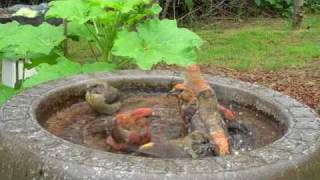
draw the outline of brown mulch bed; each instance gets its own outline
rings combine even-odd
[[[216,75],[224,76],[233,78],[252,83],[256,83],[261,85],[266,86],[290,96],[307,105],[315,109],[320,115],[320,61],[316,61],[303,68],[299,68],[287,70],[281,70],[266,72],[255,70],[248,72],[241,72],[236,70],[230,69],[209,65],[202,65],[202,71],[209,74]],[[171,67],[159,66],[158,69],[178,69],[175,67]]]

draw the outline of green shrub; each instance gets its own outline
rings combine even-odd
[[[99,50],[101,55],[100,59],[105,62],[116,64],[120,67],[127,64],[135,64],[142,69],[151,69],[153,65],[163,61],[168,64],[174,64],[186,66],[195,62],[197,57],[195,49],[200,47],[202,42],[199,36],[189,30],[182,28],[178,28],[175,20],[159,20],[158,15],[162,8],[151,0],[113,0],[109,1],[93,0],[61,0],[59,1],[54,1],[50,3],[50,9],[47,14],[47,18],[59,18],[68,19],[72,36],[78,36],[90,42],[93,42]]]
[[[293,0],[254,0],[257,6],[262,9],[267,8],[269,8],[275,11],[276,11],[280,12],[282,16],[289,16],[292,14],[293,10]],[[320,10],[320,1],[318,0],[305,0],[305,6],[308,12],[309,11],[316,12]]]

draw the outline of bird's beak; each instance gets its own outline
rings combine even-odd
[[[141,146],[139,148],[140,151],[144,150],[148,150],[153,148],[155,144],[151,142],[152,143],[148,143]]]

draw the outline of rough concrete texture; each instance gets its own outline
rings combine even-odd
[[[77,76],[44,84],[28,90],[14,97],[1,107],[0,112],[0,174],[1,180],[46,179],[133,179],[141,180],[146,179],[179,179],[183,180],[192,179],[265,180],[281,179],[292,180],[296,179],[307,180],[320,179],[320,154],[319,150],[320,122],[316,114],[313,110],[291,98],[267,88],[222,77],[204,76],[216,90],[218,97],[226,97],[242,104],[252,105],[263,111],[273,115],[279,122],[287,128],[285,135],[280,139],[269,145],[262,148],[232,156],[220,157],[210,157],[198,160],[186,159],[160,159],[114,154],[92,149],[66,141],[51,134],[42,127],[36,118],[42,107],[42,100],[70,88],[79,87],[96,78],[108,80],[112,82],[127,80],[157,85],[162,84],[168,85],[182,80],[180,73],[169,71],[153,71],[149,72],[133,71],[121,71],[113,73],[106,73]]]

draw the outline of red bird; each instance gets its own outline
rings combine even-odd
[[[113,150],[122,152],[133,151],[140,146],[147,143],[151,142],[150,121],[149,116],[151,116],[153,112],[151,108],[139,108],[131,112],[120,113],[115,116],[115,120],[114,125],[112,131],[112,135],[107,138],[107,142],[113,149]]]

